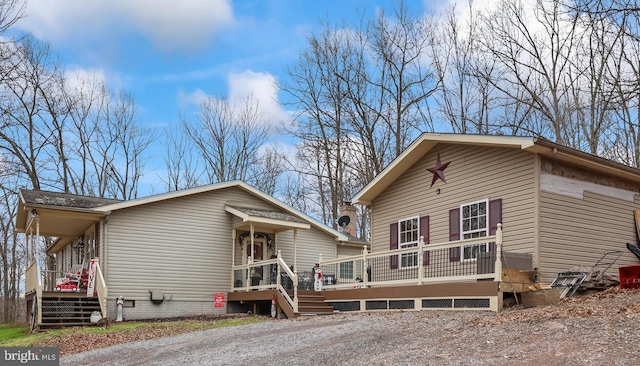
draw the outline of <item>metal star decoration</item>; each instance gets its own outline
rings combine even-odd
[[[451,162],[448,162],[444,164],[442,164],[440,158],[439,153],[438,153],[435,166],[434,168],[428,168],[427,170],[432,173],[433,173],[433,177],[431,185],[431,188],[438,179],[439,179],[446,183],[445,174],[444,176],[444,171],[450,163]]]

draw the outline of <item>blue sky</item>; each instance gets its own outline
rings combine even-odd
[[[306,35],[321,28],[322,22],[356,24],[359,12],[366,12],[369,19],[379,10],[384,9],[390,14],[397,2],[391,0],[323,0],[319,1],[287,0],[252,0],[240,1],[218,0],[28,0],[25,17],[15,27],[50,42],[53,50],[59,54],[68,72],[93,73],[106,80],[112,88],[127,91],[133,95],[139,108],[139,116],[144,125],[160,130],[179,122],[179,113],[195,106],[207,96],[231,98],[251,94],[258,98],[262,107],[270,114],[286,113],[282,100],[274,86],[276,81],[286,81],[285,69],[296,62],[299,52],[306,47]],[[409,1],[405,3],[416,17],[430,7],[429,1]],[[147,170],[163,170],[163,148],[147,165]],[[444,7],[446,0],[431,2]],[[154,176],[147,175],[146,180],[155,180]]]

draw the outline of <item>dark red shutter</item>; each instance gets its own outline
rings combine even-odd
[[[398,249],[398,223],[396,222],[397,223],[392,223],[390,226],[390,250],[394,250]],[[394,255],[390,257],[390,269],[397,269],[398,267],[398,255]]]
[[[460,240],[460,208],[456,208],[449,211],[449,240],[451,241]],[[451,247],[449,251],[450,262],[460,261],[460,247]]]
[[[422,216],[421,215],[419,224],[420,226],[419,230],[420,232],[420,236],[424,236],[424,243],[427,244],[429,243],[429,233],[430,229],[429,224],[429,217],[428,215],[426,216]],[[423,254],[423,265],[429,265],[430,259],[430,255],[429,251],[425,251]]]
[[[496,234],[498,224],[502,222],[502,199],[497,199],[489,201],[489,235],[491,236]],[[495,242],[491,242],[489,245],[489,251],[495,251]]]

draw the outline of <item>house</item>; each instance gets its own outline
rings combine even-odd
[[[116,317],[118,297],[123,301],[123,314],[126,319],[163,318],[243,310],[243,304],[227,298],[231,291],[270,290],[268,300],[277,293],[282,303],[289,301],[291,316],[298,303],[297,294],[282,294],[275,291],[283,278],[297,280],[295,273],[311,272],[320,257],[333,260],[343,253],[352,254],[354,246],[345,234],[331,228],[240,181],[233,181],[156,195],[129,201],[118,201],[51,192],[26,190],[20,192],[17,222],[17,229],[28,234],[32,254],[27,272],[27,297],[30,312],[37,312],[34,322],[41,326],[57,322],[63,317],[60,313],[47,316],[47,309],[80,308],[101,312],[103,316]],[[94,304],[84,302],[92,295],[83,285],[66,284],[69,272],[81,271],[96,277]],[[33,246],[38,235],[56,238],[46,249],[51,271],[43,271]],[[78,318],[88,319],[87,314],[79,314]],[[278,269],[279,275],[269,272]]]
[[[604,270],[615,274],[619,267],[638,263],[638,258],[624,249],[627,242],[638,242],[634,213],[640,209],[640,170],[538,138],[424,133],[353,198],[353,203],[370,207],[370,242],[357,239],[353,222],[355,207],[345,202],[339,222],[341,230],[334,230],[242,182],[228,182],[122,202],[37,191],[22,190],[16,226],[31,238],[41,235],[58,237],[46,250],[55,260],[56,272],[40,271],[34,250],[27,271],[27,298],[35,327],[47,324],[47,308],[99,309],[103,316],[115,317],[118,298],[123,304],[126,319],[156,318],[252,310],[263,313],[270,305],[273,317],[280,311],[291,317],[305,313],[442,309],[464,310],[473,309],[500,311],[505,297],[528,289],[515,287],[516,282],[548,282],[576,266],[594,266],[609,254]],[[99,304],[84,303],[92,291],[81,297],[57,290],[58,280],[74,266],[92,259],[90,272]],[[531,276],[525,281],[511,277],[523,273]]]
[[[615,275],[619,266],[637,264],[639,259],[625,249],[625,243],[638,241],[633,211],[640,208],[640,170],[551,142],[543,138],[424,133],[354,197],[354,203],[368,206],[371,210],[371,253],[418,246],[418,237],[424,237],[426,249],[433,243],[455,243],[442,253],[443,261],[478,268],[481,260],[495,251],[495,245],[489,243],[454,245],[460,240],[494,235],[499,222],[502,227],[502,251],[527,255],[531,258],[531,267],[537,269],[540,282],[551,283],[559,273],[568,271],[575,266],[593,266],[608,252],[616,251],[610,271]],[[391,265],[399,270],[416,266],[416,254],[403,254]]]

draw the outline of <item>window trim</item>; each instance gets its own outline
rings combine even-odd
[[[482,232],[482,229],[476,230],[472,230],[464,231],[464,216],[463,218],[464,211],[464,207],[474,205],[474,204],[485,203],[485,218],[484,237],[489,236],[490,213],[489,198],[479,200],[465,203],[460,205],[459,224],[460,240],[464,239],[465,234],[476,233]],[[477,261],[477,257],[466,258],[465,253],[465,247],[480,246],[484,244],[478,244],[474,245],[464,245],[460,246],[460,262],[472,262]],[[490,248],[488,241],[487,243],[484,243],[485,248],[484,252],[489,252]],[[477,254],[481,252],[478,248]]]
[[[403,249],[413,247],[418,247],[421,233],[420,222],[420,215],[415,215],[417,216],[413,216],[398,220],[398,249]],[[406,222],[411,220],[415,220],[416,224],[417,238],[415,241],[408,241],[403,243],[401,239],[403,231],[402,230],[402,222]],[[403,265],[403,256],[406,257],[413,254],[408,253],[400,254],[398,256],[398,269],[410,269],[417,268],[420,263],[418,262],[419,258],[418,258],[417,251],[413,256],[416,258],[414,259],[415,265],[410,266],[408,265]],[[406,233],[410,231],[404,231]]]

